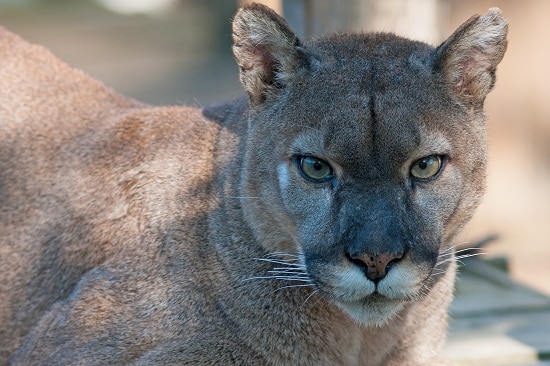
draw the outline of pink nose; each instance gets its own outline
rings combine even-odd
[[[373,281],[377,281],[381,279],[386,275],[387,271],[388,264],[393,261],[399,260],[403,257],[403,253],[382,253],[378,255],[374,255],[366,253],[362,253],[357,255],[352,255],[351,257],[356,263],[359,262],[365,266],[366,277]]]

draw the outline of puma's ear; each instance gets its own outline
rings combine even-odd
[[[442,44],[437,48],[437,67],[442,73],[452,90],[466,103],[473,106],[478,106],[483,103],[486,96],[494,85],[496,68],[502,59],[507,46],[506,38],[508,26],[507,21],[502,17],[501,12],[498,8],[491,8],[484,16],[474,16],[463,24]]]
[[[298,48],[300,44],[298,39],[285,20],[267,7],[259,4],[251,4],[240,9],[233,20],[233,51],[240,69],[240,82],[248,93],[252,104],[256,105],[264,101],[268,95],[283,87],[296,69],[300,58]]]

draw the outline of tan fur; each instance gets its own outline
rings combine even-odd
[[[0,364],[21,365],[97,364],[312,365],[445,365],[439,351],[445,339],[448,306],[452,299],[455,265],[451,239],[472,215],[484,189],[485,143],[482,102],[494,83],[494,71],[506,48],[506,23],[497,9],[469,21],[437,49],[388,34],[329,36],[303,44],[282,19],[264,6],[252,5],[241,9],[234,20],[234,50],[247,98],[202,110],[184,107],[152,107],[121,96],[64,63],[39,46],[31,45],[5,30],[0,30]],[[404,251],[378,283],[367,279],[364,266],[351,258],[354,252],[374,254]],[[429,181],[413,181],[408,170],[417,160],[433,154],[446,155],[440,175]],[[320,157],[332,167],[330,181],[310,181],[300,171],[300,155]]]

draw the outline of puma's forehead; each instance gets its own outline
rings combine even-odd
[[[386,68],[390,68],[399,63],[410,63],[411,65],[422,66],[434,61],[435,57],[435,48],[425,43],[404,38],[391,33],[358,33],[356,34],[335,34],[317,38],[305,44],[306,52],[309,52],[320,61],[326,65],[332,64],[347,64],[348,66],[354,62],[366,63],[378,63],[379,67]]]
[[[453,142],[454,136],[459,137],[460,113],[455,116],[449,116],[451,108],[447,108],[446,114],[437,112],[438,107],[430,107],[430,99],[421,100],[410,90],[411,97],[400,102],[390,93],[366,88],[361,95],[335,92],[330,98],[333,104],[324,101],[320,101],[301,104],[297,109],[288,107],[284,114],[284,128],[296,131],[288,136],[293,140],[288,142],[289,154],[310,154],[330,160],[342,166],[351,165],[364,171],[370,169],[381,170],[373,164],[378,164],[385,167],[399,165],[412,159],[417,159],[430,154],[442,155],[451,153],[451,147],[457,145]],[[357,86],[349,82],[350,90]]]
[[[297,130],[293,140],[290,144],[290,154],[310,154],[328,159],[338,164],[366,165],[362,169],[372,168],[372,161],[383,166],[399,164],[431,154],[448,154],[454,145],[453,138],[460,135],[460,126],[469,122],[464,110],[452,99],[439,76],[432,72],[431,60],[434,56],[435,49],[425,44],[401,39],[394,35],[377,34],[373,35],[338,36],[345,41],[336,43],[322,39],[311,46],[317,64],[297,74],[293,88],[289,88],[280,109],[284,128]]]
[[[334,131],[327,133],[321,133],[307,129],[300,134],[292,141],[287,155],[311,155],[323,158],[332,163],[339,176],[344,171],[348,174],[355,172],[359,175],[375,178],[389,173],[393,174],[400,167],[406,167],[420,158],[431,155],[453,155],[453,145],[446,135],[439,131],[427,128],[421,125],[416,125],[414,129],[407,131],[400,130],[392,136],[383,136],[378,140],[374,137],[374,133],[366,129],[359,131],[350,128],[345,134],[340,131]]]

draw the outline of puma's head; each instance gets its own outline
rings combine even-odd
[[[358,321],[368,324],[383,324],[407,304],[425,296],[452,258],[451,239],[471,217],[484,190],[486,158],[486,140],[482,110],[484,99],[494,84],[496,68],[506,49],[507,24],[498,9],[490,9],[485,15],[471,17],[437,48],[385,33],[350,35],[345,34],[319,38],[308,43],[299,40],[282,18],[263,6],[251,5],[240,10],[233,22],[234,51],[240,70],[240,80],[250,98],[250,107],[247,148],[241,185],[242,196],[260,198],[243,200],[246,219],[267,252],[298,253],[308,279],[329,299]]]

